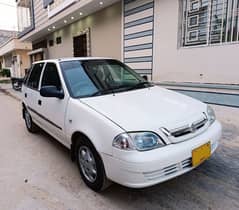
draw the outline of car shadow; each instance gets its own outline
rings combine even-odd
[[[42,129],[40,127],[38,132],[37,130],[37,135],[38,135],[43,138],[46,142],[47,143],[55,150],[59,153],[63,153],[61,154],[63,155],[70,161],[68,162],[74,163],[71,160],[70,151],[67,147],[60,142],[45,131]]]

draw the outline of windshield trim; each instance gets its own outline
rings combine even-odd
[[[125,87],[126,88],[122,90],[118,90],[118,89],[122,89],[123,87],[114,89],[107,89],[107,91],[103,89],[99,89],[98,91],[105,91],[108,93],[104,93],[97,95],[90,95],[78,96],[74,96],[74,95],[70,87],[69,81],[67,79],[64,71],[61,64],[64,63],[68,62],[77,61],[81,64],[85,71],[85,72],[94,84],[95,86],[95,79],[93,79],[91,73],[90,75],[89,70],[84,64],[84,63],[94,61],[112,61],[117,62],[124,66],[127,69],[132,70],[130,71],[138,80],[139,78],[139,83],[146,82],[148,82],[147,81],[138,74],[133,70],[123,63],[117,60],[113,59],[96,59],[86,60],[82,60],[78,59],[80,60],[75,60],[59,61],[60,70],[61,70],[64,80],[65,83],[70,96],[75,99],[88,98],[97,97],[105,95],[113,95],[119,93],[132,91],[142,89],[149,88],[155,85],[149,82],[148,83],[148,87],[140,87],[136,88],[130,87]],[[109,92],[109,93],[107,92],[108,90]]]

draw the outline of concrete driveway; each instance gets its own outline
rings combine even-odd
[[[129,189],[115,184],[111,186],[108,190],[100,194],[93,192],[86,187],[80,177],[77,167],[70,159],[69,151],[45,133],[41,132],[36,135],[31,134],[26,131],[24,122],[21,118],[21,106],[19,101],[11,97],[6,95],[0,91],[0,209],[4,210],[19,209],[23,210],[52,209],[63,210],[90,209],[135,209],[139,210],[164,209],[239,209],[239,109],[235,109],[226,107],[213,106],[219,119],[223,125],[223,136],[220,146],[215,154],[210,159],[196,169],[189,173],[167,182],[150,188],[138,190]]]

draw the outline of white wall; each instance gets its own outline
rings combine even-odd
[[[204,47],[182,48],[178,48],[178,28],[180,27],[179,0],[155,0],[154,47],[154,60],[153,79],[156,81],[190,82],[210,83],[239,84],[239,44],[230,44]]]
[[[0,56],[2,56],[11,52],[17,49],[22,50],[32,50],[32,44],[29,42],[22,42],[18,39],[15,38],[7,42],[3,45],[0,48]]]
[[[87,17],[63,28],[53,33],[47,37],[48,41],[53,38],[54,42],[54,47],[48,47],[48,52],[49,58],[73,57],[73,37],[79,35],[83,31],[88,28],[90,29],[90,34],[91,56],[108,57],[116,58],[117,59],[121,59],[121,4],[120,2],[110,6]],[[56,45],[55,41],[58,36],[62,37],[62,44]]]

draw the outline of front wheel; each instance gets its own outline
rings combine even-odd
[[[29,112],[25,109],[24,110],[24,117],[26,126],[28,131],[32,133],[35,133],[39,130],[37,125],[32,121],[32,118]]]
[[[106,177],[104,168],[103,163],[98,153],[92,144],[87,140],[79,140],[76,146],[76,154],[77,164],[80,171],[81,176],[86,185],[93,190],[97,192],[105,189],[109,186],[110,182],[108,181]]]

